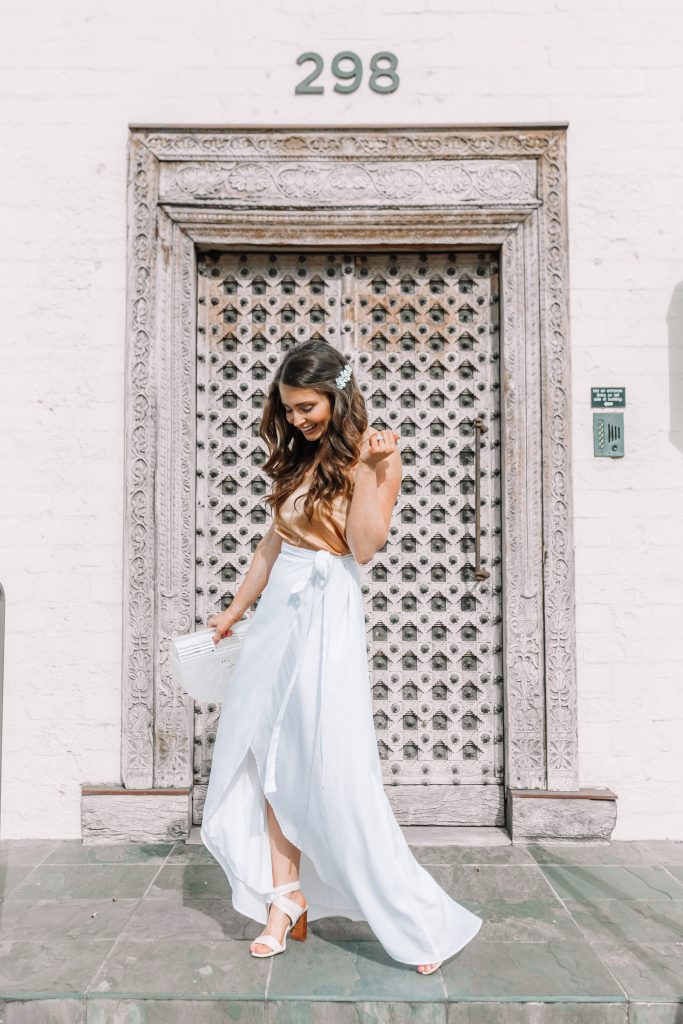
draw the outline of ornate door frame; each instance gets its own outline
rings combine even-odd
[[[166,660],[168,640],[194,626],[196,245],[235,248],[475,248],[499,250],[501,289],[501,371],[505,749],[507,818],[514,840],[539,836],[608,837],[615,820],[615,796],[607,790],[578,790],[578,760],[571,457],[570,353],[568,327],[566,124],[528,127],[174,127],[130,126],[128,145],[128,263],[126,365],[126,450],[121,787],[83,787],[84,837],[139,833],[160,837],[186,834],[192,774],[193,702],[175,686]]]

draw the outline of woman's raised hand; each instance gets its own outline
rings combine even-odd
[[[397,442],[400,435],[392,430],[384,430],[380,431],[376,431],[362,441],[360,451],[359,460],[369,465],[374,468],[379,462],[397,449]]]
[[[242,616],[231,610],[230,607],[220,613],[210,616],[207,622],[207,628],[215,628],[216,631],[212,639],[214,644],[218,644],[223,639],[227,636],[231,635],[231,628]]]

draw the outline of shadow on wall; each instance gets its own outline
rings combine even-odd
[[[669,354],[669,374],[670,404],[671,414],[669,439],[679,450],[683,452],[683,281],[675,286],[667,315]]]

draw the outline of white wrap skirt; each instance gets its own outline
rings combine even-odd
[[[245,637],[221,710],[201,828],[203,842],[226,873],[235,910],[257,921],[267,923],[266,902],[274,886],[265,799],[269,801],[284,835],[301,851],[299,875],[310,921],[334,915],[365,922],[393,960],[413,965],[445,960],[471,941],[483,920],[451,898],[413,856],[385,794],[373,720],[360,568],[353,556],[301,548],[284,541]]]

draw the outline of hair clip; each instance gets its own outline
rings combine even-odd
[[[335,383],[338,388],[344,388],[351,376],[352,370],[350,362],[349,361],[335,379]]]

